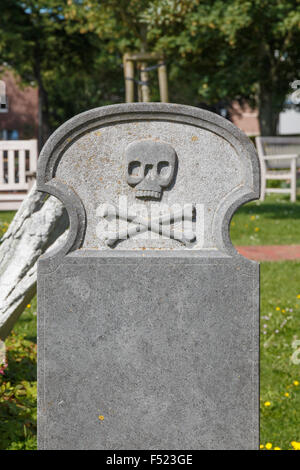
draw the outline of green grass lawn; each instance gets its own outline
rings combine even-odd
[[[291,442],[300,442],[300,262],[261,263],[261,270],[261,444],[288,450],[292,448]],[[16,324],[13,332],[6,341],[7,351],[8,367],[0,378],[0,449],[36,449],[36,300],[34,299]],[[300,204],[290,204],[285,197],[271,196],[263,203],[251,203],[241,208],[234,217],[231,231],[233,242],[239,245],[262,244],[283,244],[300,243],[299,232]],[[0,214],[0,223],[11,219],[12,213]],[[261,230],[255,231],[256,226]]]
[[[261,263],[261,359],[260,363],[261,381],[261,444],[270,443],[283,449],[291,449],[291,442],[295,441],[300,443],[300,262],[290,262]]]
[[[300,200],[299,195],[297,203],[291,203],[288,196],[271,194],[267,196],[264,202],[257,201],[246,204],[239,209],[234,216],[231,223],[231,237],[233,244],[245,246],[250,245],[277,245],[300,244]]]
[[[13,331],[6,341],[6,357],[8,366],[2,377],[0,374],[0,450],[20,450],[24,449],[29,450],[36,449],[37,380],[36,376],[37,372],[36,368],[37,364],[36,331],[36,298],[32,302],[26,309],[16,324]]]
[[[0,211],[0,239],[7,229],[9,225],[9,224],[13,218],[15,213],[14,211]]]

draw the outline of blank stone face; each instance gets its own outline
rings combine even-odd
[[[229,221],[237,208],[246,202],[259,197],[259,162],[251,142],[233,125],[221,117],[199,109],[178,105],[139,103],[98,108],[74,117],[55,132],[41,152],[38,171],[38,189],[57,197],[65,204],[70,220],[70,228],[66,242],[55,251],[40,258],[38,266],[38,440],[40,449],[104,449],[108,450],[151,449],[171,450],[202,449],[257,449],[259,441],[258,425],[259,295],[259,265],[238,255],[229,238]]]

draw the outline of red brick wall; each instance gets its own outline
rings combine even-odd
[[[31,87],[30,86],[26,87],[21,86],[20,82],[11,71],[5,71],[5,73],[0,75],[0,79],[4,81],[6,85],[6,92],[8,103],[8,113],[0,113],[0,131],[5,129],[9,131],[17,130],[19,134],[19,139],[24,139],[37,138],[38,132],[38,95],[37,88]]]

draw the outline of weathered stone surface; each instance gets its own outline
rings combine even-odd
[[[56,198],[50,197],[45,202],[45,195],[37,191],[34,185],[15,216],[7,231],[1,239],[0,252],[0,339],[4,340],[8,335],[21,314],[36,292],[37,268],[37,259],[51,248],[56,249],[64,240],[66,236],[65,232],[68,226],[68,219],[63,206]]]
[[[228,121],[206,111],[184,106],[160,104],[130,104],[105,107],[89,111],[73,118],[56,131],[45,146],[40,157],[38,173],[38,188],[59,198],[65,204],[70,220],[68,240],[59,250],[40,259],[38,270],[39,356],[39,448],[50,449],[254,449],[258,447],[258,325],[259,295],[258,264],[245,259],[234,250],[229,237],[229,222],[236,208],[245,202],[259,197],[259,163],[252,143]],[[121,223],[111,234],[112,211],[116,207]],[[163,212],[155,217],[143,210],[151,205]],[[129,209],[127,213],[118,203],[125,196]],[[176,228],[182,213],[188,224]],[[166,207],[175,204],[177,208],[171,216]],[[131,214],[137,202],[136,218]]]

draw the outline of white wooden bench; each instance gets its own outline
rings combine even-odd
[[[296,201],[297,168],[300,168],[300,137],[282,137],[256,137],[256,144],[261,166],[261,200],[265,200],[265,193],[285,193],[290,194],[290,198],[292,202]],[[267,180],[290,180],[290,186],[286,188],[267,188]]]
[[[35,179],[38,152],[37,149],[37,140],[10,140],[6,141],[0,140],[0,210],[17,210],[24,198],[25,198]]]

